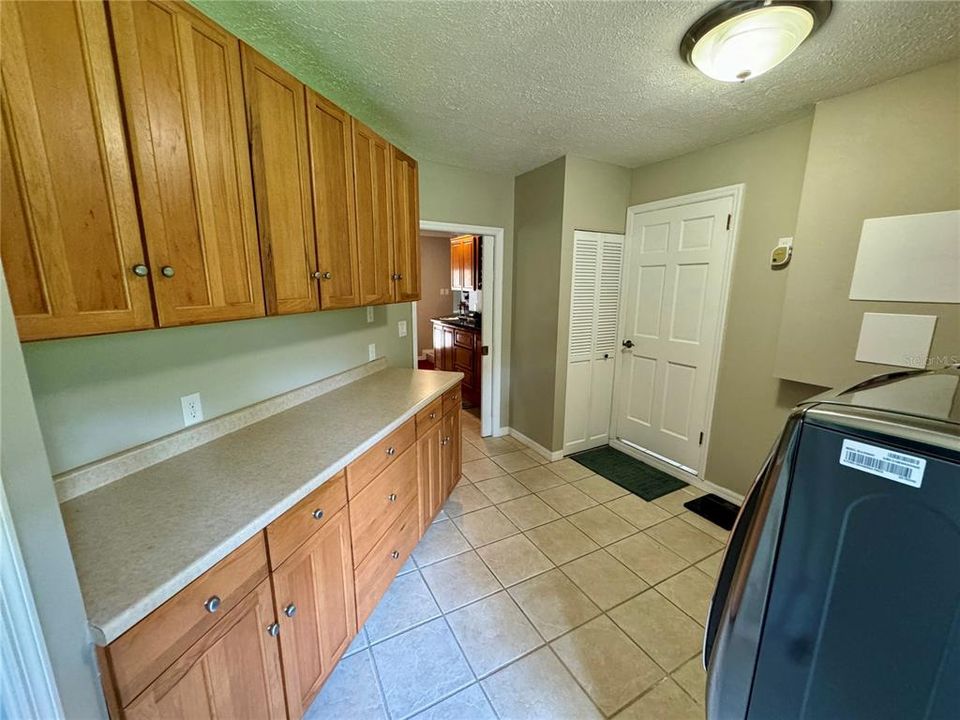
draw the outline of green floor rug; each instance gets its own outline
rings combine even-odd
[[[686,483],[609,446],[604,446],[571,455],[571,459],[647,501],[656,499],[686,486]]]

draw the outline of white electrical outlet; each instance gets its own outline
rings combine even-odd
[[[203,414],[200,395],[199,393],[194,393],[189,395],[181,397],[181,403],[184,422],[185,426],[189,426],[197,423],[203,420]]]
[[[377,356],[376,347],[376,343],[369,343],[368,348],[369,360],[371,361],[375,360]]]
[[[374,309],[371,305],[366,308],[366,320],[368,324],[374,322]]]
[[[398,333],[399,337],[407,337],[407,323],[404,319],[398,322]]]

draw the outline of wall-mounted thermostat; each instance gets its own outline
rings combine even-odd
[[[779,238],[778,244],[771,253],[771,268],[779,268],[788,265],[792,256],[792,249],[793,237]]]

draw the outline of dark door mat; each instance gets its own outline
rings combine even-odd
[[[687,509],[724,529],[728,531],[732,530],[739,510],[738,506],[714,494],[708,494],[684,503]]]
[[[609,446],[604,446],[571,455],[571,459],[647,501],[656,499],[686,486],[686,483]]]

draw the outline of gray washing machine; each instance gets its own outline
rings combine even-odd
[[[710,609],[704,645],[708,720],[922,720],[960,719],[960,367],[941,370],[894,373],[812,399],[795,409],[743,504],[729,542]]]

